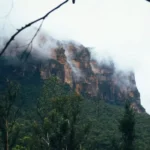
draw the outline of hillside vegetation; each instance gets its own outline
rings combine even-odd
[[[36,81],[36,78],[31,82],[20,80],[18,78],[17,82],[7,80],[7,82],[3,81],[3,85],[1,89],[0,106],[0,150],[66,150],[112,150],[113,142],[117,141],[118,146],[120,140],[121,134],[118,128],[119,124],[119,120],[123,117],[124,111],[123,107],[109,104],[98,98],[94,99],[87,98],[80,96],[76,94],[72,90],[69,85],[63,84],[60,80],[55,77],[52,77],[44,81],[40,80]],[[136,150],[150,150],[150,116],[145,113],[137,113],[136,116],[135,140],[135,144]]]

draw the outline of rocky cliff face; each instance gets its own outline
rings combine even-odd
[[[133,72],[126,74],[120,71],[116,71],[114,63],[110,61],[110,62],[106,64],[102,60],[99,64],[96,60],[92,59],[89,50],[82,45],[76,46],[71,43],[66,44],[60,44],[58,48],[51,49],[50,55],[45,59],[35,59],[33,53],[25,63],[16,63],[15,59],[15,66],[10,63],[6,63],[6,60],[1,60],[1,64],[0,73],[1,78],[6,77],[6,73],[7,74],[15,76],[18,76],[18,78],[24,77],[27,73],[29,77],[35,76],[35,74],[39,74],[42,79],[46,79],[54,75],[61,79],[61,81],[68,84],[79,94],[89,97],[93,97],[104,100],[110,103],[122,105],[126,99],[130,99],[132,102],[132,106],[139,112],[143,112],[144,110],[140,103],[140,95],[136,85],[134,74]],[[19,58],[17,61],[19,62]],[[10,72],[7,70],[11,70]]]

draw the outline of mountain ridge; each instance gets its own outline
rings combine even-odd
[[[141,105],[140,94],[136,86],[135,76],[133,72],[126,73],[122,71],[116,71],[115,65],[111,59],[108,63],[102,60],[98,63],[95,58],[94,60],[91,56],[90,50],[82,45],[78,45],[71,42],[65,43],[61,42],[57,42],[57,47],[51,48],[47,47],[49,54],[46,59],[41,57],[39,53],[38,56],[35,51],[31,51],[31,53],[25,52],[24,54],[21,52],[16,50],[15,55],[13,55],[10,53],[1,58],[1,66],[0,71],[1,77],[4,73],[4,70],[8,70],[11,68],[12,70],[4,75],[5,77],[10,75],[24,77],[27,73],[31,76],[37,74],[44,80],[54,75],[58,77],[62,82],[70,85],[70,87],[76,91],[76,93],[80,94],[84,96],[98,98],[110,103],[119,105],[123,105],[126,99],[129,99],[132,103],[132,107],[138,112],[145,112],[145,109]],[[27,61],[23,62],[22,59],[24,55],[28,55]]]

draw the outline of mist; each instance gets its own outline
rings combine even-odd
[[[150,82],[149,75],[150,77],[150,68],[149,70],[150,61],[149,57],[150,53],[149,51],[150,47],[149,41],[150,29],[150,19],[149,21],[150,13],[150,4],[144,0],[85,0],[76,0],[76,4],[72,5],[71,1],[67,4],[49,16],[45,21],[43,25],[44,32],[49,36],[53,37],[61,41],[64,40],[73,40],[78,42],[82,44],[87,47],[94,47],[91,49],[92,57],[99,61],[106,59],[113,58],[117,68],[126,72],[131,70],[135,73],[136,83],[139,91],[141,95],[141,101],[147,112],[150,113],[150,107],[149,102],[150,96],[149,92]],[[31,0],[21,0],[23,1],[15,0],[6,0],[0,3],[0,24],[1,40],[4,37],[9,38],[17,29],[21,27],[25,24],[41,16],[54,7],[59,4],[63,0],[56,0],[58,1],[50,0],[41,1]],[[25,36],[25,43],[31,39],[34,32],[33,28],[36,29],[39,24],[33,25],[32,32],[31,32],[30,28],[17,37],[18,39]],[[43,55],[45,54],[45,51],[39,48],[39,52]],[[51,46],[56,47],[56,43]],[[12,11],[9,13],[10,9]]]

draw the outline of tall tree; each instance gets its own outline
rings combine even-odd
[[[33,131],[31,139],[32,142],[31,147],[32,150],[37,149],[37,147],[40,147],[40,149],[47,150],[66,150],[64,149],[73,150],[80,150],[84,144],[84,140],[86,137],[88,133],[89,129],[89,124],[87,123],[84,124],[80,122],[82,121],[80,117],[81,111],[82,98],[76,94],[66,93],[66,95],[63,94],[66,89],[66,86],[62,87],[61,88],[61,83],[59,83],[55,78],[51,78],[53,79],[48,80],[43,87],[43,90],[42,95],[38,102],[37,111],[39,118],[39,119],[34,120],[33,127]],[[58,95],[54,94],[56,89]],[[54,85],[52,86],[46,86],[48,85]]]
[[[135,149],[134,145],[135,135],[135,113],[132,107],[131,108],[131,104],[127,99],[125,106],[125,110],[123,118],[120,120],[119,129],[122,135],[121,142],[122,140],[121,145],[121,150],[133,150]]]
[[[19,85],[12,82],[8,81],[7,87],[5,92],[4,93],[0,95],[0,130],[2,142],[4,147],[4,150],[8,150],[12,148],[13,144],[15,143],[16,137],[13,139],[11,140],[14,142],[10,143],[10,134],[11,134],[14,127],[16,123],[17,116],[20,109],[15,106],[15,104],[17,97],[19,89]],[[15,133],[18,134],[18,133],[19,132]]]

